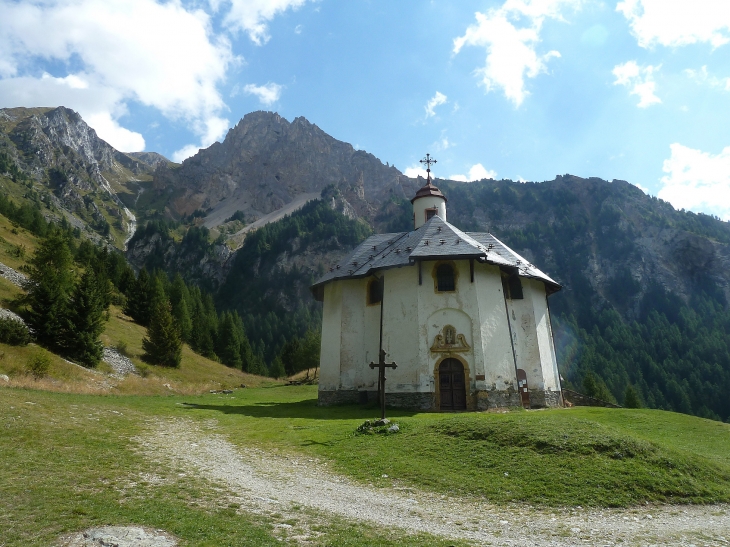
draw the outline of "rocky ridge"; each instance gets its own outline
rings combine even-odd
[[[64,212],[71,224],[107,236],[112,229],[131,236],[136,226],[136,217],[123,203],[117,193],[124,188],[120,184],[126,181],[137,181],[137,177],[150,174],[160,160],[155,156],[134,158],[118,151],[97,136],[96,132],[74,111],[64,107],[51,108],[20,108],[0,109],[0,149],[26,178],[26,186],[48,206]]]
[[[168,206],[173,215],[182,216],[200,208],[207,212],[206,225],[215,226],[238,210],[244,211],[248,223],[279,209],[299,195],[321,191],[331,184],[339,189],[353,211],[366,218],[372,217],[377,206],[392,195],[404,198],[415,191],[412,180],[405,177],[393,166],[385,165],[371,154],[354,148],[349,144],[335,139],[301,116],[290,122],[273,112],[253,112],[245,116],[227,135],[223,142],[216,143],[184,161],[180,168],[161,163],[155,172],[154,185],[157,192],[173,192]]]

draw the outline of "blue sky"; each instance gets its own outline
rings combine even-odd
[[[564,173],[628,181],[680,208],[730,217],[730,3],[724,0],[536,0],[395,2],[368,0],[226,0],[164,1],[152,0],[0,0],[0,107],[64,105],[76,109],[100,135],[120,150],[154,150],[178,161],[219,139],[246,113],[259,109],[276,111],[289,120],[302,115],[334,137],[349,142],[412,175],[427,151],[437,158],[437,177],[467,180],[489,177],[542,181]]]

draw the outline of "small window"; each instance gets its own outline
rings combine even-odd
[[[432,217],[436,216],[438,212],[438,208],[430,208],[425,210],[425,216],[426,221],[430,220]]]
[[[376,304],[382,302],[382,283],[377,279],[371,279],[368,285],[368,304]]]
[[[455,291],[455,276],[453,267],[449,264],[442,264],[438,266],[436,274],[437,280],[437,290],[440,292],[451,292]]]
[[[519,276],[514,274],[509,277],[508,283],[510,296],[511,299],[523,299],[523,291],[521,282]]]

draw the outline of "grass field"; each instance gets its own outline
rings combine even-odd
[[[0,544],[5,546],[46,545],[61,534],[99,524],[139,524],[167,530],[191,545],[281,545],[276,535],[277,518],[247,514],[245,508],[230,507],[212,486],[178,469],[167,469],[147,461],[138,453],[134,438],[145,432],[151,420],[183,418],[207,425],[236,445],[329,460],[328,468],[372,485],[390,487],[395,483],[452,495],[485,499],[497,502],[523,502],[537,506],[627,506],[647,502],[682,502],[709,503],[730,500],[730,425],[667,412],[645,410],[577,409],[527,412],[450,414],[390,412],[402,431],[394,435],[357,435],[355,429],[376,410],[357,407],[317,408],[315,386],[268,386],[235,390],[231,395],[176,395],[162,396],[69,394],[17,388],[0,388]],[[321,545],[458,545],[424,536],[417,538],[379,531],[367,525],[328,520],[318,526]]]

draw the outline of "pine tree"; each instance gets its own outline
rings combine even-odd
[[[302,342],[298,337],[294,336],[283,347],[280,357],[284,365],[287,374],[290,376],[304,369],[301,362],[302,346]]]
[[[42,242],[30,262],[29,278],[26,285],[27,295],[25,300],[29,307],[27,317],[29,325],[33,330],[36,340],[42,345],[55,350],[61,350],[67,318],[69,299],[74,285],[73,281],[72,260],[66,237],[60,231],[52,231]]]
[[[151,310],[151,303],[153,295],[153,286],[146,268],[139,271],[138,279],[133,283],[127,296],[127,303],[125,307],[124,312],[131,317],[137,323],[143,326],[149,326]]]
[[[108,303],[104,299],[105,286],[100,286],[101,282],[107,283],[106,278],[100,279],[93,269],[89,268],[84,274],[73,292],[70,304],[64,339],[65,352],[73,359],[86,366],[92,367],[97,365],[103,355],[103,347],[99,337],[104,328],[103,322]]]
[[[238,368],[242,368],[241,349],[241,339],[242,331],[240,331],[232,313],[228,312],[223,312],[219,323],[218,336],[216,347],[216,353],[222,363],[230,367]]]
[[[145,352],[143,359],[152,364],[173,367],[179,367],[181,361],[182,343],[178,332],[175,326],[171,312],[171,307],[166,297],[161,283],[157,280],[154,287],[154,295],[151,306],[152,310],[149,325],[147,329],[147,336],[143,341],[143,348]]]
[[[641,403],[638,394],[636,390],[633,386],[629,384],[626,389],[624,399],[624,408],[641,408]]]
[[[213,304],[212,297],[208,294],[202,294],[199,288],[193,287],[190,291],[192,306],[192,310],[191,317],[193,326],[190,344],[194,351],[206,357],[213,359],[217,359],[215,352],[215,341],[217,337],[217,314]]]
[[[271,365],[269,372],[270,376],[277,379],[284,377],[286,374],[283,363],[280,357],[276,356]]]
[[[190,293],[183,279],[179,273],[176,274],[170,287],[170,300],[172,308],[172,312],[174,320],[183,341],[190,343],[193,326],[190,311]]]
[[[302,346],[302,353],[301,358],[302,368],[307,370],[319,368],[320,356],[321,336],[319,331],[309,330],[306,334]]]
[[[246,372],[251,372],[255,367],[256,356],[252,348],[249,340],[247,336],[244,336],[241,341],[240,346],[240,353],[242,361],[242,371]]]

